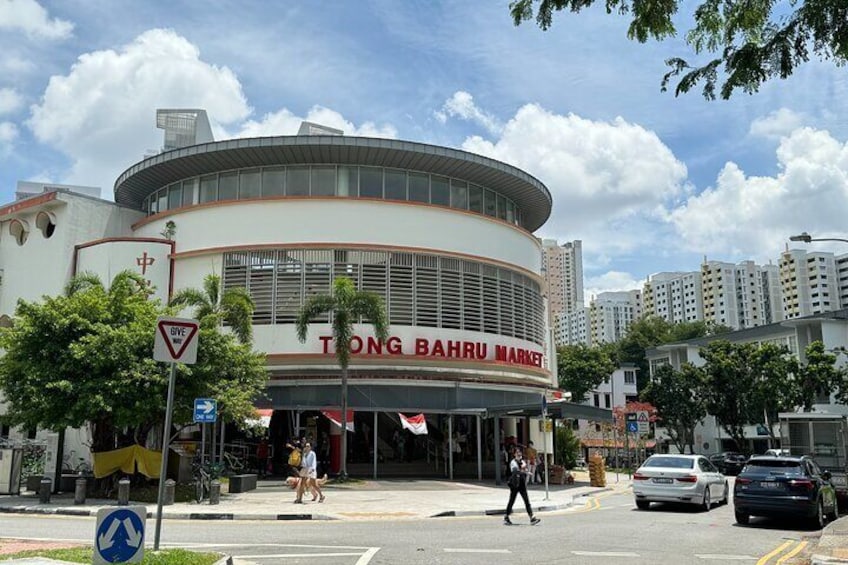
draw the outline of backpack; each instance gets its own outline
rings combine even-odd
[[[288,464],[294,467],[299,467],[301,464],[301,451],[298,449],[293,449],[289,455]]]

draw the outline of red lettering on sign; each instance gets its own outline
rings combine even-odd
[[[417,338],[415,341],[415,355],[424,356],[428,355],[429,351],[429,340],[422,338]]]
[[[402,343],[399,337],[390,337],[386,342],[386,348],[388,353],[395,355],[402,354]]]
[[[465,341],[467,342],[463,342],[462,353],[462,358],[475,358],[475,346],[474,342]]]
[[[503,362],[508,362],[507,357],[507,347],[500,345],[495,345],[495,360]]]
[[[488,354],[488,349],[487,344],[483,343],[476,343],[476,358],[479,360],[483,360],[487,358]]]
[[[350,341],[350,352],[353,354],[358,354],[362,351],[363,343],[362,339],[357,336],[353,336]]]
[[[444,345],[441,340],[436,339],[434,343],[432,350],[431,355],[436,356],[445,357],[445,352]]]
[[[369,336],[367,339],[367,354],[382,354],[383,346],[381,342],[374,337]]]
[[[332,336],[320,336],[319,339],[322,342],[323,346],[323,353],[326,354],[330,353],[330,351],[329,347],[332,340]]]
[[[461,357],[461,347],[462,343],[458,341],[450,340],[449,339],[447,349],[447,356],[450,357],[457,358]]]

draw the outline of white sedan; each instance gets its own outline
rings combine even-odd
[[[727,480],[708,459],[700,455],[678,455],[654,455],[648,458],[633,475],[633,489],[637,508],[644,510],[649,509],[651,502],[672,502],[696,504],[708,511],[714,503],[723,504],[728,502],[729,489]]]

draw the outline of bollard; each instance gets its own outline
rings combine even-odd
[[[41,504],[46,504],[50,502],[50,499],[52,487],[52,482],[49,478],[45,477],[40,482],[39,496]]]
[[[220,498],[221,485],[220,481],[216,480],[212,480],[210,484],[209,503],[211,505],[215,505],[219,504]]]
[[[78,477],[75,482],[75,487],[74,504],[77,505],[85,504],[86,500],[87,488],[87,482],[86,478],[82,477]]]
[[[117,504],[120,506],[125,506],[129,504],[130,484],[130,480],[126,478],[121,478],[118,483],[118,499]]]
[[[169,479],[165,481],[163,505],[173,505],[175,502],[175,487],[176,483],[173,479]]]

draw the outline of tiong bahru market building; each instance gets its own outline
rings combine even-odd
[[[306,298],[330,291],[336,278],[346,277],[384,299],[390,324],[390,339],[379,344],[367,323],[355,325],[349,376],[349,408],[353,413],[354,430],[349,437],[349,471],[352,475],[495,476],[503,438],[545,446],[538,419],[543,392],[556,387],[555,364],[543,288],[540,243],[533,234],[551,214],[551,194],[541,182],[516,167],[464,151],[406,141],[345,136],[339,131],[304,122],[298,135],[214,141],[203,110],[159,110],[156,124],[165,130],[165,150],[130,167],[114,183],[114,203],[80,188],[19,183],[19,199],[0,208],[1,315],[12,316],[17,298],[32,300],[59,292],[72,275],[89,270],[107,281],[123,269],[134,269],[153,282],[162,301],[184,287],[200,287],[206,274],[220,274],[224,288],[245,287],[256,304],[253,323],[255,349],[267,353],[268,389],[260,407],[271,415],[269,433],[278,467],[284,465],[283,446],[292,435],[310,435],[332,472],[338,464],[340,427],[325,416],[340,407],[340,372],[334,355],[331,326],[326,316],[311,323],[305,344],[297,339],[294,321]],[[401,429],[398,413],[426,415],[429,434],[415,436]],[[550,406],[555,417],[604,417],[589,407],[560,404]],[[65,451],[83,443],[82,430],[67,434]],[[226,430],[227,443],[239,444],[237,431]]]

